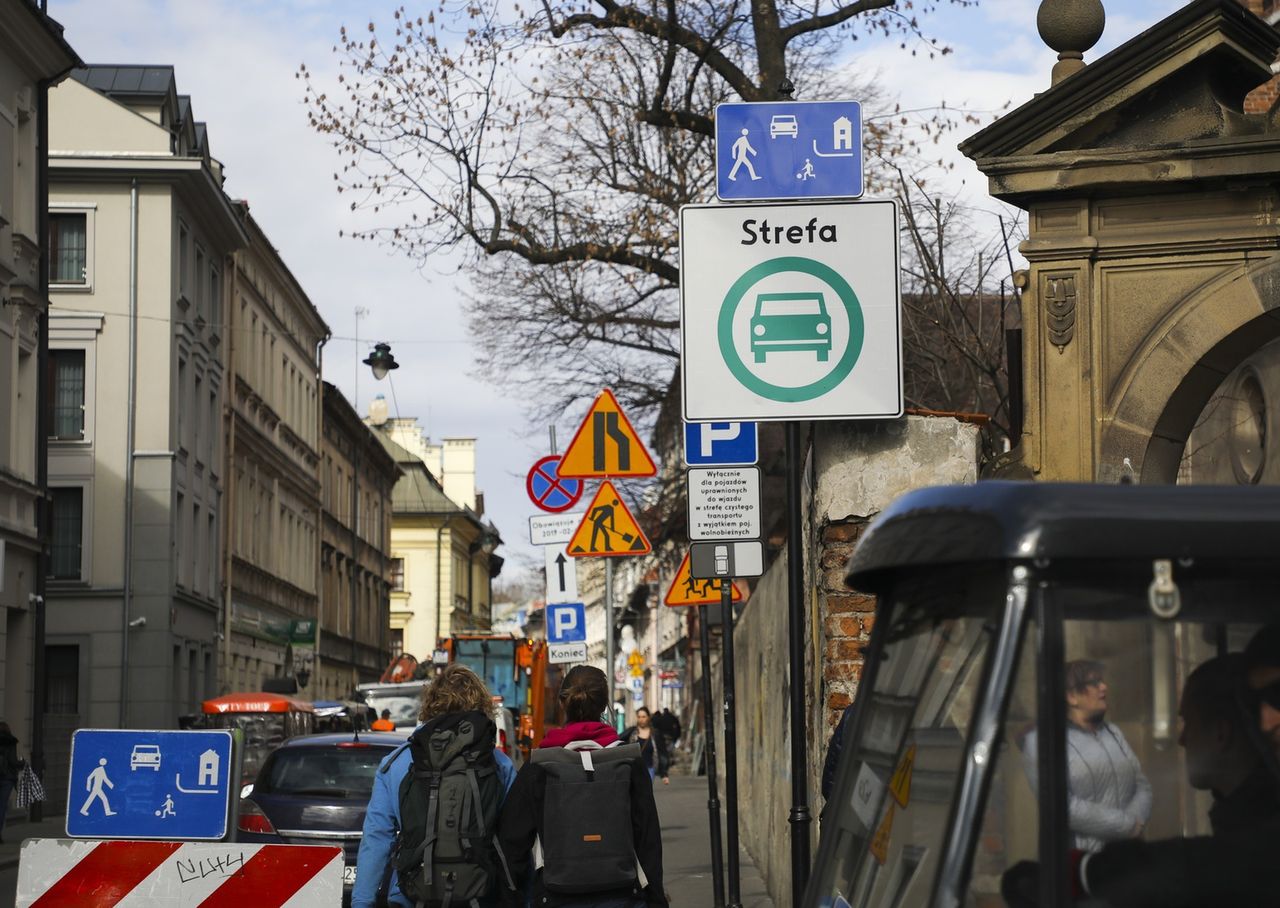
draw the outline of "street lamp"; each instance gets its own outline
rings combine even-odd
[[[382,381],[387,375],[389,371],[399,368],[399,364],[395,360],[387,343],[376,343],[373,351],[362,362],[370,367],[376,380]]]

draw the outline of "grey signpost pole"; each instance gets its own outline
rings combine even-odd
[[[721,600],[723,639],[723,654],[722,669],[724,692],[724,725],[726,772],[725,784],[727,821],[728,908],[741,908],[740,889],[736,747],[736,690],[734,660],[734,617],[732,599],[732,579],[721,578]]]
[[[614,578],[613,557],[605,557],[605,586],[603,599],[605,623],[606,664],[605,673],[608,680],[608,689],[610,693],[609,712],[616,726],[615,705],[617,697],[614,661],[613,618],[613,607],[612,603]]]
[[[791,669],[789,712],[790,716],[792,804],[789,820],[792,830],[792,878],[793,904],[800,905],[803,900],[810,867],[810,814],[807,789],[806,688],[805,666],[804,559],[802,532],[802,482],[803,456],[800,434],[800,423],[793,421],[785,423],[787,475],[786,480],[787,515],[789,660]]]
[[[712,703],[710,636],[706,612],[712,606],[703,606],[698,614],[699,636],[701,659],[701,688],[704,705],[705,744],[703,752],[708,782],[708,805],[710,829],[714,908],[724,908],[724,879],[722,857],[722,847],[715,745],[715,724]]]

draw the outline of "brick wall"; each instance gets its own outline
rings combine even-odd
[[[824,641],[824,655],[821,680],[824,699],[823,717],[827,734],[833,730],[844,709],[854,701],[863,666],[863,650],[869,641],[874,621],[875,597],[849,590],[844,581],[844,569],[862,531],[869,522],[865,518],[825,524],[821,533],[821,572],[820,591]]]
[[[1245,99],[1244,109],[1246,113],[1267,113],[1280,97],[1280,75],[1253,91]],[[1280,0],[1238,0],[1242,6],[1261,18],[1268,18],[1280,10]]]

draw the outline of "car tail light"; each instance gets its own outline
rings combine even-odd
[[[500,729],[498,733],[499,737],[499,744],[500,748],[504,754],[510,755],[510,748],[507,734],[505,730]]]
[[[237,827],[240,831],[261,834],[275,834],[276,831],[267,816],[255,802],[245,799],[240,802],[240,809]]]
[[[367,748],[371,746],[367,743],[362,741],[350,741],[346,742],[341,742],[337,744],[338,748],[346,749],[359,748]]]

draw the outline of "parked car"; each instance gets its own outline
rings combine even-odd
[[[381,760],[406,741],[403,735],[371,732],[354,734],[349,733],[297,736],[286,741],[268,755],[253,784],[243,789],[237,828],[238,841],[276,844],[339,845],[344,853],[344,903],[349,900],[356,873],[357,858],[366,810],[372,791],[375,775]]]

